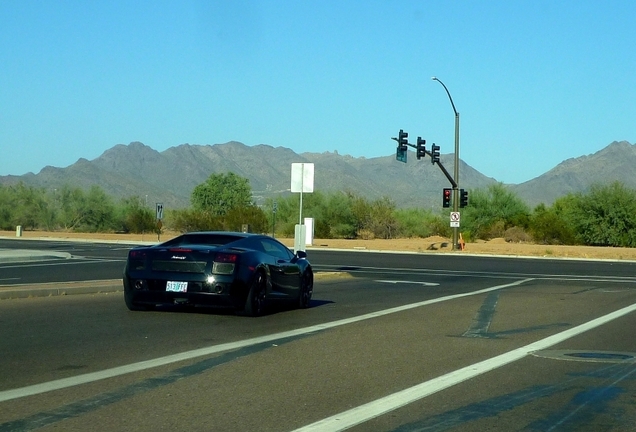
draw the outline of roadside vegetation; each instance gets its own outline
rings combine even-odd
[[[95,185],[89,189],[67,186],[54,190],[35,188],[22,183],[12,186],[0,186],[0,230],[14,230],[19,224],[25,230],[144,233],[168,229],[182,232],[198,230],[224,230],[261,232],[283,237],[293,237],[295,224],[299,222],[299,194],[282,195],[276,199],[269,199],[259,206],[252,202],[252,191],[248,180],[233,173],[213,174],[203,183],[195,187],[191,194],[191,205],[187,208],[166,210],[160,226],[155,219],[155,209],[148,207],[138,195],[116,200]],[[484,189],[470,190],[469,205],[461,210],[461,233],[466,241],[488,240],[494,238],[504,238],[510,242],[530,242],[549,245],[575,245],[636,247],[636,191],[617,183],[593,186],[587,193],[569,194],[557,200],[550,207],[542,204],[532,210],[503,184],[496,184]],[[400,208],[388,197],[370,200],[351,191],[317,192],[303,195],[302,217],[314,218],[314,238],[384,239],[412,237],[451,236],[448,209],[442,212],[440,199],[439,212],[419,207]]]

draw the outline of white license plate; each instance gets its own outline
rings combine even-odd
[[[168,281],[166,285],[166,291],[169,292],[187,292],[187,290],[188,282],[182,282]]]

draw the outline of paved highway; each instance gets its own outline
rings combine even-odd
[[[313,302],[309,310],[275,310],[256,320],[208,310],[186,311],[170,308],[155,312],[131,313],[125,307],[120,293],[0,300],[0,431],[29,430],[72,430],[331,431],[461,431],[567,431],[630,430],[636,422],[636,341],[632,335],[636,320],[636,289],[633,263],[539,260],[439,255],[310,251],[310,258],[318,270],[341,270],[348,275],[317,280]],[[1,284],[35,281],[112,279],[120,276],[126,247],[119,245],[76,245],[59,242],[53,248],[82,258],[31,263],[5,263],[0,268]]]

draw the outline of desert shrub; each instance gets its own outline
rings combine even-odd
[[[503,184],[499,183],[489,186],[486,190],[478,189],[470,192],[470,205],[463,210],[462,215],[463,230],[470,233],[472,238],[487,239],[504,236],[506,229],[515,226],[526,228],[530,220],[530,212],[526,204]]]
[[[432,222],[435,218],[429,210],[418,208],[411,208],[409,209],[399,209],[395,211],[395,217],[398,223],[399,228],[398,235],[400,237],[405,237],[409,238],[420,237],[424,238],[433,235]]]
[[[523,228],[517,227],[512,227],[507,229],[504,233],[504,239],[508,242],[517,243],[528,242],[532,241],[532,236],[527,233]]]
[[[121,231],[133,233],[137,233],[152,232],[156,230],[157,224],[154,212],[146,206],[139,196],[134,196],[123,199],[118,210],[119,214],[119,225],[121,225]]]
[[[352,239],[356,237],[356,230],[354,225],[341,223],[334,226],[329,229],[330,238],[339,238]],[[326,237],[321,237],[324,238]]]
[[[479,238],[487,240],[495,238],[502,238],[505,236],[506,228],[505,221],[501,220],[498,220],[491,223],[491,224],[482,228],[481,234]]]
[[[549,210],[544,204],[537,206],[534,211],[530,221],[529,231],[533,239],[536,243],[547,244],[576,244],[575,234],[571,225],[563,214],[563,200],[560,205],[558,200]]]
[[[204,211],[191,209],[183,209],[181,210],[174,210],[166,214],[166,227],[179,232],[203,231],[208,230],[224,230],[223,219],[210,213]]]
[[[627,188],[619,182],[615,182],[609,185],[593,185],[588,195],[578,194],[570,197],[570,206],[566,214],[567,218],[573,225],[577,234],[577,238],[587,245],[605,246],[636,247],[636,191]]]
[[[395,203],[389,197],[383,197],[383,198],[373,201],[370,206],[370,215],[369,220],[365,228],[370,229],[376,238],[390,239],[396,237],[398,233],[398,223],[395,214]]]
[[[445,217],[437,215],[431,219],[429,223],[430,233],[431,236],[438,236],[447,237],[447,238],[452,236],[453,229],[450,227],[448,215],[445,216]]]
[[[363,229],[358,232],[358,238],[360,238],[364,240],[373,240],[375,237],[374,233],[372,231]]]
[[[268,229],[268,220],[263,210],[254,205],[250,205],[246,206],[237,206],[230,208],[224,216],[219,218],[220,222],[224,229],[232,231],[241,231],[244,225],[248,225],[251,232],[262,233],[266,232]]]

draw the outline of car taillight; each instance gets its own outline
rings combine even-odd
[[[212,269],[212,274],[231,274],[234,272],[236,263],[238,262],[238,255],[231,253],[217,253],[214,259]]]
[[[128,268],[131,270],[144,270],[145,268],[147,253],[146,251],[134,250],[130,250],[128,258]]]
[[[171,252],[192,252],[192,249],[182,248],[172,248],[168,250]]]

